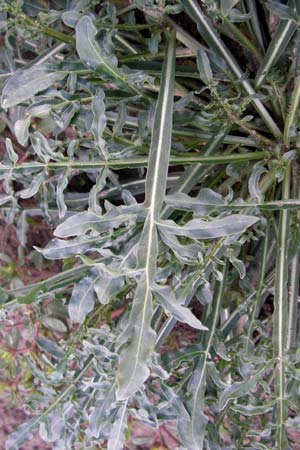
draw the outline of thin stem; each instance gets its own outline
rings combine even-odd
[[[295,81],[295,86],[291,96],[291,102],[288,116],[287,117],[285,122],[284,133],[284,141],[285,145],[289,146],[291,137],[290,134],[292,126],[293,127],[295,120],[296,113],[297,113],[299,109],[300,95],[300,76],[298,76]]]
[[[107,166],[116,169],[145,167],[148,163],[148,157],[139,157],[135,158],[119,159],[106,161],[102,160],[91,162],[82,162],[65,160],[61,161],[47,163],[37,162],[26,162],[20,165],[11,166],[9,165],[0,164],[0,173],[8,171],[16,171],[32,169],[41,169],[46,168],[50,170],[60,170],[64,168],[88,170],[89,169],[95,169]],[[233,162],[238,162],[260,160],[265,159],[269,157],[269,153],[265,151],[261,151],[257,152],[253,152],[230,155],[202,156],[202,155],[191,153],[187,156],[170,156],[170,166],[195,164],[199,163],[206,164],[225,164]]]
[[[276,274],[274,302],[274,330],[273,334],[274,350],[274,356],[277,360],[275,372],[276,374],[276,397],[277,409],[276,413],[277,427],[276,433],[277,439],[278,449],[283,450],[287,449],[287,440],[285,428],[285,423],[287,415],[287,407],[285,395],[286,384],[285,365],[285,356],[288,314],[287,307],[287,291],[288,269],[288,250],[289,228],[289,212],[285,210],[280,211],[279,226],[279,231],[277,249]],[[282,200],[288,200],[290,193],[290,162],[288,162],[285,169],[282,190]]]
[[[299,260],[300,258],[300,254],[299,245],[297,245],[297,249],[293,257],[291,262],[289,292],[289,309],[287,339],[287,350],[297,347],[297,332],[298,314],[298,310],[299,286],[300,264]],[[292,192],[293,196],[300,195],[300,188],[298,176],[298,165],[293,161],[292,170]],[[298,227],[300,222],[300,210],[298,209],[294,216],[295,226]]]
[[[262,301],[261,303],[262,295],[265,285],[265,279],[267,260],[268,251],[269,243],[269,235],[270,233],[269,226],[267,226],[265,234],[264,242],[261,260],[260,271],[260,276],[254,304],[253,308],[250,322],[247,335],[246,354],[249,357],[250,350],[253,340],[252,336],[253,334],[255,322],[258,316],[261,307]]]

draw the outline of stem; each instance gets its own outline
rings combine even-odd
[[[295,81],[295,85],[291,98],[290,110],[285,122],[284,133],[284,141],[285,145],[289,146],[290,142],[290,137],[291,139],[290,132],[291,128],[294,124],[296,113],[297,113],[299,109],[300,95],[300,76],[298,76]]]
[[[62,161],[46,163],[36,162],[30,162],[19,165],[12,166],[0,164],[0,173],[7,171],[15,171],[33,169],[42,169],[46,168],[50,170],[60,170],[64,168],[88,170],[104,167],[109,167],[117,169],[130,168],[146,167],[148,163],[148,157],[139,157],[137,158],[118,159],[107,161],[84,162],[70,161]],[[203,156],[195,153],[191,153],[187,156],[170,156],[170,166],[195,164],[199,163],[206,164],[225,164],[233,162],[238,162],[268,159],[269,153],[264,151],[239,154],[229,155]]]
[[[299,262],[300,254],[299,245],[297,245],[297,249],[295,254],[292,259],[290,273],[289,307],[288,329],[287,336],[287,350],[297,347],[297,333],[298,311],[299,283],[300,266]],[[294,162],[292,166],[292,195],[295,196],[300,194],[300,190],[298,176],[298,165]],[[300,211],[299,208],[295,214],[294,221],[296,227],[300,226],[299,225],[300,219]]]
[[[262,301],[261,303],[262,295],[265,285],[265,279],[267,260],[269,241],[269,225],[267,227],[264,240],[264,244],[262,253],[260,271],[260,276],[254,305],[248,330],[247,338],[246,351],[246,355],[249,356],[250,350],[251,345],[253,341],[252,335],[253,335],[255,321],[258,316],[261,307]]]
[[[285,423],[287,416],[287,408],[285,394],[286,383],[285,366],[285,356],[287,329],[287,322],[288,318],[287,309],[287,291],[288,269],[288,249],[289,227],[289,212],[285,210],[280,211],[279,226],[279,232],[277,248],[276,273],[274,303],[274,330],[273,334],[274,350],[274,356],[277,361],[275,370],[276,376],[276,400],[277,408],[276,412],[277,428],[276,434],[277,438],[278,449],[283,450],[287,449],[287,440],[285,428]],[[282,190],[282,200],[288,200],[290,192],[290,162],[288,162],[285,169]]]

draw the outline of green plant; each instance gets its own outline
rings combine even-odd
[[[299,178],[298,161],[299,135],[299,4],[290,3],[211,0],[207,2],[181,1],[69,1],[30,2],[25,1],[1,2],[2,30],[7,29],[3,47],[1,122],[15,135],[6,138],[6,154],[0,168],[3,190],[0,200],[7,222],[15,223],[25,248],[28,216],[43,215],[53,226],[55,236],[45,248],[36,248],[34,254],[50,260],[64,259],[68,266],[60,273],[34,284],[1,291],[3,311],[31,304],[36,318],[48,331],[35,334],[35,343],[43,358],[31,353],[25,361],[40,387],[27,401],[36,416],[17,430],[6,443],[6,450],[19,449],[38,426],[42,437],[57,449],[92,448],[124,449],[128,417],[155,427],[167,420],[178,420],[178,435],[184,449],[292,449],[292,430],[298,426],[300,361],[298,308],[299,272]],[[194,330],[190,339],[180,341],[179,349],[172,348],[172,335],[182,322]],[[282,19],[272,38],[267,24],[275,15]],[[272,303],[274,313],[264,313],[264,304]],[[26,158],[20,156],[19,145],[26,147]]]

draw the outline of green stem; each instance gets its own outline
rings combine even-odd
[[[265,285],[265,276],[266,272],[267,258],[269,243],[269,227],[268,225],[265,233],[264,242],[261,261],[260,272],[260,276],[256,296],[254,305],[248,330],[247,337],[246,352],[246,356],[250,356],[249,355],[253,340],[253,334],[255,322],[258,316],[261,307],[262,301],[261,303],[262,295]]]
[[[289,301],[289,316],[288,321],[287,344],[287,351],[297,347],[297,334],[298,312],[298,308],[299,286],[300,264],[299,257],[300,259],[300,252],[298,242],[296,242],[297,246],[297,249],[291,261],[290,278]],[[298,165],[293,161],[292,170],[292,196],[300,195],[300,189],[298,177]],[[298,228],[300,221],[300,208],[294,215],[294,226]]]
[[[277,408],[276,412],[277,428],[276,432],[278,449],[283,450],[287,449],[287,440],[285,428],[285,423],[287,416],[287,407],[285,395],[286,384],[285,365],[285,355],[287,331],[287,322],[288,318],[287,303],[288,258],[289,221],[289,212],[285,210],[280,211],[279,226],[279,231],[277,248],[276,272],[274,302],[274,329],[273,333],[274,355],[277,361],[275,370],[276,376],[276,400]],[[284,178],[282,188],[282,200],[289,200],[290,190],[290,171],[291,165],[288,161],[284,173]]]
[[[64,168],[68,168],[76,170],[80,169],[84,170],[95,169],[107,166],[116,169],[145,167],[148,163],[148,157],[136,157],[138,158],[119,159],[107,161],[84,162],[70,161],[60,161],[47,163],[35,162],[26,162],[20,165],[11,166],[0,164],[0,173],[7,171],[14,171],[34,169],[42,169],[46,168],[50,170],[60,170]],[[269,153],[265,151],[259,151],[240,154],[230,155],[202,156],[202,155],[191,153],[187,156],[170,156],[170,166],[195,164],[199,163],[204,164],[226,164],[234,162],[241,162],[268,159]]]
[[[300,94],[300,76],[298,76],[295,80],[295,86],[291,96],[291,102],[290,106],[289,113],[286,119],[284,129],[284,141],[285,145],[289,146],[291,137],[290,134],[291,128],[294,124],[296,114],[299,110]]]

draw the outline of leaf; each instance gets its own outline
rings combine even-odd
[[[124,276],[116,277],[112,277],[102,274],[101,275],[94,284],[94,288],[98,298],[101,304],[108,304],[111,299],[121,290],[124,284]]]
[[[263,405],[256,405],[246,404],[248,405],[232,404],[231,409],[240,414],[247,416],[257,416],[266,414],[270,412],[273,408],[276,401],[274,400],[273,400]]]
[[[26,189],[21,190],[19,194],[22,199],[26,199],[34,196],[39,190],[43,182],[46,179],[47,173],[46,169],[37,174],[36,173],[29,187]]]
[[[201,330],[208,330],[208,328],[201,323],[188,308],[179,304],[174,294],[169,286],[163,286],[155,285],[154,289],[155,295],[160,303],[164,310],[178,321],[186,323],[192,327]]]
[[[211,220],[206,222],[200,219],[194,219],[182,226],[178,226],[175,222],[170,220],[160,221],[158,223],[159,228],[166,232],[170,232],[180,236],[184,236],[196,239],[209,239],[221,237],[234,234],[242,234],[247,228],[251,226],[259,220],[258,218],[239,214],[240,215],[233,215],[220,219]]]
[[[203,351],[203,346],[199,344],[194,344],[184,347],[177,351],[167,352],[162,355],[162,359],[168,370],[173,370],[180,366],[181,363],[187,361],[192,360],[199,356]]]
[[[33,290],[26,294],[22,296],[18,297],[18,303],[23,304],[30,304],[34,303],[37,299],[40,291],[39,289],[33,289]]]
[[[97,30],[93,23],[92,19],[88,16],[83,16],[78,22],[76,26],[76,46],[79,57],[88,67],[95,70],[98,69],[105,78],[109,80],[116,81],[122,84],[127,80],[121,70],[117,68],[117,60],[114,54],[106,55],[96,40]]]
[[[221,393],[219,404],[220,409],[223,410],[229,402],[233,400],[244,396],[248,394],[257,384],[261,376],[261,371],[257,372],[259,373],[254,374],[249,378],[245,381],[234,383]]]
[[[100,151],[100,155],[106,160],[108,159],[108,154],[105,141],[103,138],[103,133],[105,129],[106,125],[105,105],[104,100],[105,96],[104,91],[100,88],[98,88],[93,98],[92,105],[93,120],[91,126],[91,130],[94,136],[95,141]]]
[[[6,144],[6,150],[11,161],[15,164],[16,164],[18,160],[18,156],[13,147],[12,142],[10,138],[6,138],[5,142]]]
[[[115,402],[115,384],[112,384],[109,390],[105,394],[105,395],[101,400],[96,402],[95,406],[89,418],[89,423],[88,430],[91,435],[97,438],[99,438],[102,429],[107,423],[108,417],[109,419],[111,409],[111,405]]]
[[[197,64],[201,80],[202,80],[204,84],[210,86],[213,82],[213,74],[211,68],[209,59],[206,52],[202,49],[199,49],[197,53]]]
[[[155,219],[159,217],[163,202],[165,193],[171,144],[174,81],[175,73],[175,49],[176,37],[173,31],[168,42],[162,75],[162,83],[156,108],[153,129],[145,191],[145,205],[149,210],[144,226],[138,249],[138,267],[145,269],[138,283],[128,325],[122,335],[130,338],[130,343],[123,348],[120,355],[119,368],[117,374],[117,381],[118,385],[117,398],[122,401],[134,394],[142,385],[149,375],[148,361],[154,349],[156,334],[151,327],[151,321],[153,312],[151,287],[154,280],[156,269],[156,261],[158,252],[157,233]]]
[[[48,163],[50,159],[54,159],[52,160],[57,161],[64,159],[64,156],[59,152],[54,152],[51,148],[47,139],[39,132],[35,132],[35,133],[31,135],[31,141],[34,152],[35,152],[43,162]]]
[[[33,97],[35,94],[48,88],[58,81],[60,81],[66,76],[66,72],[56,72],[46,65],[44,66],[40,65],[20,72],[8,79],[8,80],[3,89],[2,96],[2,108],[8,108],[17,105]]]
[[[76,323],[83,323],[87,315],[93,310],[94,306],[95,297],[94,286],[94,279],[90,277],[85,277],[76,284],[73,290],[71,298],[68,307],[69,315],[72,321]]]
[[[259,201],[259,202],[263,202],[264,198],[264,197],[259,186],[259,181],[262,174],[267,172],[266,168],[259,163],[255,164],[248,183],[249,191],[251,197]]]
[[[64,429],[65,425],[62,415],[58,412],[57,411],[53,411],[53,412],[49,414],[44,422],[40,423],[39,433],[41,438],[46,442],[57,442],[60,437]]]
[[[136,290],[129,322],[130,336],[129,343],[121,352],[119,362],[119,368],[117,374],[117,381],[118,385],[117,396],[117,400],[125,400],[139,389],[148,377],[150,372],[148,367],[148,362],[154,348],[156,338],[156,334],[151,327],[151,321],[153,312],[152,301],[152,295],[145,273],[139,281]]]
[[[170,233],[166,232],[166,234],[162,227],[159,231],[159,234],[162,240],[165,244],[167,246],[173,251],[177,258],[185,264],[189,264],[194,263],[198,259],[201,254],[201,247],[197,244],[192,244],[182,245],[176,237],[176,236]]]
[[[49,259],[64,259],[74,255],[83,254],[89,251],[94,251],[98,250],[102,242],[102,239],[98,237],[94,238],[84,236],[80,236],[73,239],[66,240],[56,239],[56,238],[51,240],[44,249],[34,246],[34,248],[46,258]]]
[[[115,418],[114,419],[113,426],[109,435],[107,446],[107,450],[123,450],[125,441],[125,435],[127,428],[127,401],[125,401],[120,407]]]
[[[36,423],[36,419],[34,418],[29,421],[30,422],[24,423],[17,428],[17,430],[10,435],[5,444],[5,449],[8,450],[19,450],[21,446],[33,438],[33,424],[37,425]]]
[[[36,335],[35,340],[37,344],[41,349],[49,354],[54,357],[60,359],[64,358],[66,355],[65,353],[55,342],[48,339],[41,337],[37,336]]]
[[[198,215],[203,216],[207,215],[214,207],[221,207],[227,205],[221,195],[207,188],[202,189],[197,197],[191,197],[183,193],[178,192],[171,195],[166,196],[165,201],[168,205],[172,206],[174,209],[185,210],[190,210],[195,211]]]
[[[41,320],[44,326],[49,329],[56,332],[61,333],[65,333],[69,330],[68,329],[64,322],[54,317],[47,316],[43,316]]]
[[[282,55],[289,44],[297,28],[295,22],[291,20],[280,22],[274,34],[271,42],[268,47],[263,59],[256,73],[255,82],[255,89],[259,89],[262,85],[271,68],[273,67]]]
[[[29,226],[27,220],[27,211],[25,210],[23,211],[22,211],[17,221],[16,230],[17,236],[20,243],[24,248],[26,246],[27,238],[27,234]]]
[[[130,221],[130,215],[138,214],[143,210],[142,205],[136,204],[137,205],[123,206],[113,208],[103,215],[96,214],[88,211],[75,214],[68,218],[56,228],[54,235],[60,238],[66,238],[66,237],[83,235],[90,230],[101,232],[110,230],[118,227],[123,223]]]

